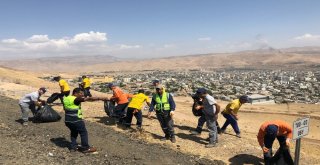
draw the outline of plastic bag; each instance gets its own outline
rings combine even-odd
[[[115,102],[113,101],[106,100],[108,101],[104,101],[104,109],[106,113],[109,117],[112,117],[114,114],[115,106]]]
[[[283,148],[285,147],[280,147],[272,158],[265,163],[267,165],[294,165],[294,163],[291,155],[289,149]]]
[[[33,121],[38,122],[55,122],[60,120],[61,118],[61,117],[52,107],[48,105],[45,105],[41,107],[36,113],[34,117],[35,120]]]
[[[192,111],[195,116],[202,116],[203,114],[202,109],[198,110],[195,109],[196,106],[199,105],[199,104],[195,102],[192,107]]]

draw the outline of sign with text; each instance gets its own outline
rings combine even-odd
[[[293,127],[293,140],[301,138],[304,136],[308,135],[309,131],[309,127],[310,119],[309,117],[305,118],[299,119],[295,121],[294,120]]]

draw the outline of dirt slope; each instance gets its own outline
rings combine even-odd
[[[264,121],[268,120],[281,119],[291,123],[299,117],[311,116],[310,134],[304,138],[302,142],[301,157],[301,164],[318,164],[320,161],[320,134],[318,130],[320,129],[320,105],[297,104],[281,105],[244,105],[239,112],[239,125],[242,132],[242,138],[240,139],[235,137],[233,131],[229,126],[227,133],[219,136],[219,142],[217,148],[207,149],[203,146],[207,143],[208,134],[205,130],[201,136],[191,136],[189,132],[197,125],[197,118],[192,115],[191,111],[192,99],[183,97],[176,97],[175,99],[177,106],[175,117],[175,129],[177,136],[177,143],[173,144],[169,142],[161,142],[159,139],[163,134],[158,122],[155,117],[151,120],[144,118],[143,121],[144,134],[124,130],[115,126],[114,121],[106,116],[104,111],[102,102],[89,102],[82,105],[85,118],[93,123],[87,124],[91,139],[100,136],[106,137],[114,141],[120,137],[124,137],[132,139],[139,139],[138,143],[149,146],[164,146],[184,155],[200,155],[198,157],[213,160],[221,160],[227,163],[234,164],[260,164],[262,155],[261,150],[257,142],[256,137],[259,127]],[[4,103],[0,109],[1,113],[1,136],[1,142],[7,147],[1,148],[0,163],[5,160],[13,161],[16,159],[28,162],[28,160],[23,157],[23,153],[19,153],[17,158],[12,152],[8,155],[4,155],[5,151],[10,150],[11,146],[21,143],[19,149],[28,144],[32,148],[22,152],[32,153],[33,149],[29,142],[35,140],[47,146],[43,149],[44,153],[40,152],[44,156],[56,149],[54,155],[60,155],[53,158],[42,158],[45,160],[50,159],[51,164],[63,162],[66,160],[73,162],[78,160],[75,158],[68,159],[68,154],[66,149],[51,145],[50,139],[55,138],[59,138],[58,143],[65,143],[64,137],[68,140],[68,134],[65,127],[62,122],[52,124],[54,129],[51,129],[51,124],[43,124],[31,125],[35,131],[31,133],[22,129],[14,120],[19,118],[20,113],[19,108],[15,101],[3,101],[2,97],[0,102]],[[7,79],[4,81],[0,81],[0,95],[4,95],[16,99],[20,98],[26,93],[34,91],[37,87],[38,83],[42,83],[49,87],[51,84],[53,89],[58,89],[56,84],[38,79],[36,75],[17,71],[18,77],[9,74],[11,70],[6,70],[5,74],[10,76],[1,76]],[[99,153],[109,151],[104,138],[98,138],[91,143],[98,147],[102,146]],[[81,161],[95,161],[91,157],[87,158],[80,154]],[[64,113],[60,104],[53,107],[60,112]],[[94,95],[106,96],[106,94],[92,91]],[[21,138],[16,138],[21,132],[28,140]],[[223,124],[224,118],[220,115],[218,123]],[[109,132],[119,135],[112,138],[108,136]],[[222,107],[226,106],[226,102],[222,102],[218,100]],[[291,147],[291,152],[294,153],[294,142]],[[147,148],[146,152],[153,150],[153,148]],[[120,148],[124,147],[126,149],[126,144],[122,144]],[[129,160],[125,155],[124,161]],[[128,162],[131,164],[139,164],[134,162]],[[36,133],[39,129],[41,134]],[[104,160],[102,155],[99,159]],[[22,83],[13,83],[17,81]],[[31,154],[30,158],[35,156]],[[145,110],[142,114],[146,114]],[[46,135],[50,135],[47,139]],[[275,147],[278,145],[276,141]],[[122,158],[115,158],[120,160]],[[8,112],[3,110],[9,110]]]
[[[131,139],[127,136],[101,124],[86,122],[89,133],[89,139],[92,145],[96,146],[99,151],[95,154],[83,154],[79,152],[70,153],[67,147],[69,144],[69,131],[64,125],[63,121],[52,123],[46,123],[38,124],[30,123],[26,128],[16,121],[20,117],[18,112],[19,108],[15,100],[0,96],[0,137],[1,141],[0,150],[0,164],[217,164],[225,164],[220,161],[215,161],[199,158],[199,156],[182,154],[182,153],[169,149],[163,145],[153,144],[149,144],[145,142]]]

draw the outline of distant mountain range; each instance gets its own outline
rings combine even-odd
[[[11,68],[22,70],[26,70],[40,72],[88,72],[111,71],[129,71],[150,70],[161,69],[159,70],[182,69],[191,69],[210,68],[214,69],[227,68],[242,68],[265,69],[293,69],[297,68],[302,69],[320,69],[320,47],[297,47],[282,49],[276,49],[270,47],[262,49],[245,51],[233,53],[221,53],[205,54],[180,56],[150,59],[123,59],[107,55],[85,56],[50,57],[22,60],[18,60],[0,61],[0,65]]]

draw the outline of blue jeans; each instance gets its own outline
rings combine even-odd
[[[92,88],[88,87],[86,88],[84,88],[84,96],[87,97],[92,97],[91,92],[90,94],[90,89]]]
[[[130,108],[130,106],[127,110],[126,120],[125,125],[128,127],[132,126],[131,125],[132,120],[133,116],[134,115],[137,120],[136,126],[137,125],[139,127],[143,126],[142,125],[142,114],[141,110],[137,110],[139,111],[134,114],[133,113],[135,109],[136,108]]]
[[[221,130],[225,130],[230,123],[232,127],[236,134],[239,134],[240,133],[240,129],[239,129],[237,121],[232,115],[228,114],[223,114],[223,115],[226,119],[226,120],[222,128],[221,129]]]
[[[209,143],[216,143],[217,141],[217,133],[216,118],[214,116],[206,115],[205,114],[206,123],[208,128],[209,134]]]
[[[203,129],[202,129],[206,121],[205,115],[203,113],[202,115],[198,120],[198,124],[196,130],[198,133],[201,133]],[[221,130],[219,125],[218,121],[216,121],[216,125],[218,133],[220,133]]]
[[[88,143],[88,133],[86,128],[85,125],[84,121],[79,121],[77,122],[65,122],[65,125],[70,129],[71,133],[71,144],[70,149],[76,149],[77,147],[77,142],[76,142],[78,134],[80,134],[81,140],[81,145],[84,149],[88,149],[90,147]]]
[[[196,130],[197,132],[201,133],[202,131],[203,126],[206,121],[205,115],[203,114],[198,120],[198,124]]]

